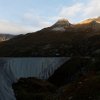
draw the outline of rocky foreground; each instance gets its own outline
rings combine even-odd
[[[53,75],[48,78],[47,80],[43,80],[35,78],[21,78],[18,82],[13,84],[13,87],[17,100],[100,100],[100,59],[98,58],[92,58],[86,57],[84,58],[76,57],[69,60],[69,61],[65,63],[55,71]]]

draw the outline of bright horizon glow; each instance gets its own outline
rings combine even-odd
[[[66,18],[67,19],[72,23],[80,22],[80,21],[88,18],[92,18],[95,17],[100,16],[100,0],[58,0],[60,1],[56,0],[0,0],[0,33],[4,33],[19,34],[23,34],[29,32],[33,32],[41,29],[45,27],[47,27],[53,24],[58,20],[62,18]]]

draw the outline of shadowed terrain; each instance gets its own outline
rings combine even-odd
[[[0,43],[0,56],[13,56],[18,57],[16,56],[22,57],[26,57],[31,56],[29,57],[36,56],[60,56],[58,57],[65,56],[91,56],[98,55],[99,57],[100,51],[100,22],[100,17],[92,19],[90,21],[86,21],[81,23],[76,24],[72,24],[67,20],[61,20],[57,22],[53,25],[51,27],[45,28],[39,31],[33,33],[29,33],[24,35],[19,35],[15,37],[14,38],[4,42]]]
[[[100,98],[100,59],[96,57],[97,58],[91,57],[92,58],[80,57],[73,57],[68,61],[66,62],[62,65],[55,71],[53,75],[51,75],[46,81],[34,78],[24,78],[20,79],[17,83],[13,84],[13,86],[17,100],[37,100],[99,100]]]

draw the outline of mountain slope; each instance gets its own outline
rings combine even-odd
[[[8,40],[14,37],[14,35],[8,34],[0,34],[0,42]]]
[[[95,21],[99,23],[100,23],[100,17],[96,17],[98,18],[93,18],[87,19],[81,22],[81,24],[89,23],[93,21]]]
[[[100,98],[100,58],[89,57],[85,58],[87,57],[77,57],[70,59],[70,60],[57,69],[54,73],[48,80],[50,82],[54,84],[59,87],[60,87],[57,92],[56,95],[57,97],[55,98],[61,98],[58,100],[99,100]]]
[[[25,35],[20,35],[13,38],[6,42],[0,43],[0,56],[72,56],[79,55],[83,56],[92,55],[96,50],[100,49],[100,23],[96,22],[97,21],[92,21],[88,23],[82,24],[72,24],[67,20],[61,20],[59,21],[50,27],[42,29],[42,30],[33,33],[29,33]]]
[[[54,31],[65,31],[66,29],[64,28],[72,26],[71,25],[71,23],[66,19],[60,19],[62,20],[58,20],[55,24],[51,26],[51,30]]]

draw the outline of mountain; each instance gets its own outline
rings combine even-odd
[[[87,19],[81,22],[81,24],[89,23],[93,21],[95,21],[99,23],[100,23],[100,17],[96,17],[98,18],[93,18]]]
[[[71,24],[67,19],[63,19],[59,20],[53,25],[49,27],[43,29],[36,32],[30,33],[28,33],[24,35],[20,35],[16,36],[13,38],[7,41],[0,43],[0,56],[20,56],[24,57],[41,56],[78,56],[90,56],[99,55],[100,52],[96,53],[100,50],[100,26],[99,19],[100,19],[99,17],[97,18],[87,19],[92,21],[85,23],[83,22],[75,24]]]
[[[58,20],[53,26],[51,26],[52,29],[50,30],[57,31],[65,31],[66,29],[64,28],[72,26],[71,25],[71,23],[66,19],[60,19],[62,20]]]
[[[14,37],[14,35],[8,34],[2,34],[1,32],[0,37],[0,42],[8,40]]]
[[[82,25],[86,27],[86,28],[90,28],[89,27],[96,31],[100,31],[100,17],[96,17],[98,18],[91,18],[83,21],[79,23],[77,23],[81,26]]]

